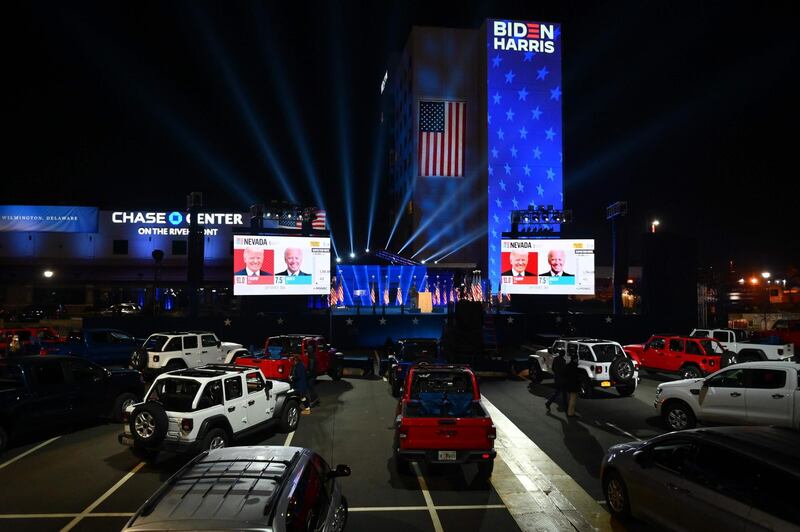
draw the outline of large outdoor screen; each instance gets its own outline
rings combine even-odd
[[[501,289],[503,293],[512,294],[593,295],[595,274],[594,255],[594,240],[548,239],[529,240],[502,240],[500,257],[501,271]]]
[[[234,235],[233,281],[234,295],[295,295],[326,294],[330,291],[330,238],[312,237]]]

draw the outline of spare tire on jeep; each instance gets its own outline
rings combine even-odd
[[[147,350],[142,347],[136,349],[133,353],[131,357],[130,364],[131,369],[142,371],[147,367],[148,357]]]
[[[612,361],[609,370],[610,376],[613,381],[620,382],[631,381],[634,377],[634,363],[626,356],[619,356]]]
[[[730,365],[737,364],[737,355],[732,351],[726,350],[720,359],[720,368],[724,368]]]
[[[163,406],[157,402],[151,401],[138,405],[133,411],[129,420],[129,425],[135,444],[141,447],[150,447],[160,444],[166,435],[169,422],[166,412]]]

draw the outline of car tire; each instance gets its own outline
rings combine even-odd
[[[488,461],[480,462],[477,465],[478,470],[476,478],[476,481],[480,483],[485,485],[490,483],[493,471],[494,465],[493,459]]]
[[[682,430],[694,428],[697,422],[694,414],[689,406],[681,402],[667,403],[663,411],[663,418],[665,423],[670,430]]]
[[[338,381],[342,379],[343,373],[343,367],[340,361],[336,361],[329,372],[329,377],[334,381]]]
[[[630,518],[631,513],[628,495],[627,488],[621,476],[614,471],[610,471],[603,477],[603,490],[608,509],[611,514],[619,520],[624,521]]]
[[[626,356],[620,356],[615,358],[610,365],[609,370],[611,380],[619,382],[620,381],[628,381],[632,379],[634,375],[634,365],[631,359]]]
[[[696,365],[692,364],[687,364],[681,368],[680,373],[682,379],[688,379],[701,378],[703,375],[701,370]]]
[[[538,362],[535,361],[530,363],[529,370],[529,379],[531,383],[536,383],[536,384],[540,383],[543,379],[543,373],[541,368]]]
[[[151,447],[160,444],[166,435],[169,421],[165,409],[160,403],[154,402],[147,402],[137,406],[132,412],[128,423],[135,443],[142,447]]]
[[[330,530],[333,532],[344,532],[347,521],[348,515],[348,505],[347,501],[345,497],[341,497],[341,501],[334,512],[333,519]]]
[[[298,427],[300,415],[300,410],[298,402],[294,400],[289,400],[286,404],[281,415],[280,425],[282,432],[287,433],[293,432]]]
[[[4,452],[7,447],[8,447],[9,439],[9,435],[5,428],[1,427],[0,428],[0,453]]]
[[[230,437],[228,432],[221,428],[215,428],[208,431],[201,444],[201,451],[208,451],[227,447],[230,441]]]
[[[128,407],[139,401],[136,395],[132,393],[122,393],[115,399],[111,414],[111,418],[118,423],[122,422],[124,412]]]
[[[147,365],[148,359],[147,351],[142,348],[137,348],[133,353],[131,357],[130,364],[130,368],[141,371],[145,369]]]
[[[591,379],[586,375],[582,374],[579,379],[579,385],[580,387],[579,394],[581,398],[592,398],[594,395],[594,387]]]
[[[616,387],[618,394],[623,397],[628,397],[634,394],[636,387],[635,385],[621,385]]]

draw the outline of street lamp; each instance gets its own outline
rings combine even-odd
[[[49,278],[48,279],[53,277],[54,273],[52,270],[44,270],[43,275],[45,278]]]
[[[660,222],[657,220],[653,220],[651,223],[651,233],[655,233],[656,231],[656,227],[660,225]]]
[[[763,324],[764,330],[767,330],[767,321],[768,311],[770,300],[770,289],[769,282],[766,282],[765,285],[765,292],[764,313],[764,317]],[[770,272],[765,271],[761,273],[761,276],[765,281],[769,279],[771,276]]]

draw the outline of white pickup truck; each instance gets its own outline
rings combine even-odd
[[[658,384],[654,406],[671,430],[680,430],[694,427],[697,422],[733,425],[776,425],[800,430],[800,391],[798,380],[800,364],[776,361],[743,363],[729,366],[704,378],[688,379]]]
[[[690,335],[691,337],[700,338],[714,338],[724,345],[726,349],[737,354],[736,358],[737,362],[746,362],[772,360],[791,361],[794,356],[794,348],[793,344],[787,344],[777,345],[752,343],[745,340],[742,336],[742,332],[729,329],[694,329]]]

